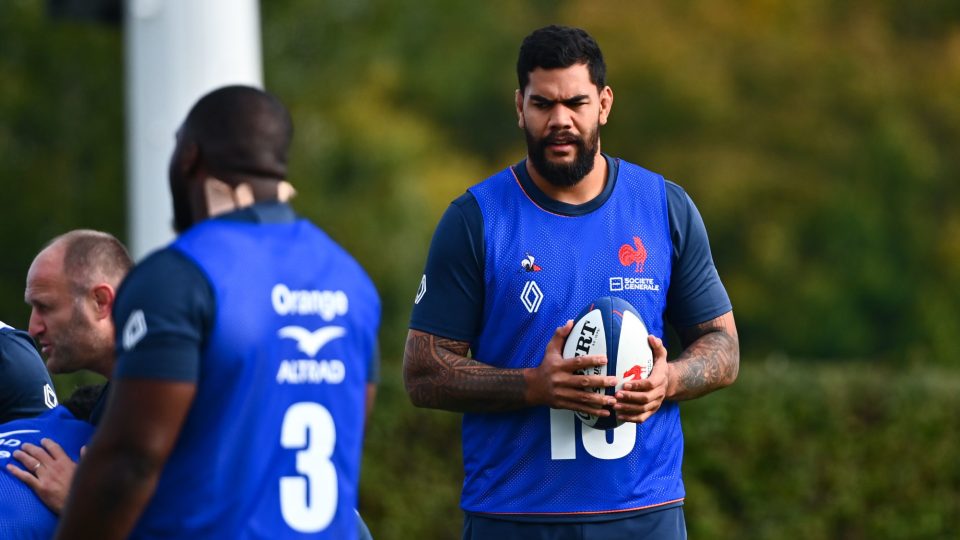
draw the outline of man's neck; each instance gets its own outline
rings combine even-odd
[[[89,370],[102,376],[106,379],[109,380],[113,374],[115,362],[112,353],[110,356],[99,359],[94,365],[89,366]]]
[[[548,181],[536,170],[528,156],[526,160],[526,170],[533,182],[546,196],[559,202],[575,205],[587,203],[601,194],[605,186],[608,172],[606,160],[598,149],[592,170],[579,182],[572,186],[558,186]]]
[[[295,191],[289,183],[281,179],[268,179],[248,177],[235,177],[230,179],[229,183],[218,178],[211,176],[205,179],[203,185],[202,206],[195,222],[231,212],[262,202],[286,202],[295,195]]]

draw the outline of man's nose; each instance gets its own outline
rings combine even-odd
[[[28,329],[28,333],[35,338],[44,331],[45,327],[42,317],[39,316],[36,309],[32,309],[29,321]]]
[[[551,108],[548,123],[549,128],[554,131],[560,131],[570,129],[572,126],[572,115],[570,110],[565,106],[561,104],[558,104]]]

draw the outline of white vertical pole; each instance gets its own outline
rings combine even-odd
[[[167,177],[168,161],[173,149],[175,131],[194,102],[209,91],[227,84],[244,84],[263,87],[259,7],[258,0],[126,0],[125,23],[126,83],[128,206],[128,244],[134,258],[138,260],[151,251],[166,244],[173,238],[172,209]]]

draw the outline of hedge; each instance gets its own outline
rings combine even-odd
[[[686,442],[684,473],[687,488],[686,515],[691,539],[935,539],[960,537],[960,372],[918,367],[899,369],[863,361],[830,364],[773,359],[743,363],[736,385],[681,406]],[[383,386],[367,436],[360,508],[376,539],[458,539],[463,516],[458,507],[461,472],[459,414],[415,409],[404,395],[398,371],[385,366]]]

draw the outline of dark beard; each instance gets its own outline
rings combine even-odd
[[[173,213],[172,226],[176,234],[180,234],[189,229],[192,224],[192,218],[189,206],[184,195],[173,194]]]
[[[542,139],[536,139],[528,130],[524,129],[528,150],[528,156],[535,170],[551,184],[557,187],[571,187],[580,182],[594,168],[596,152],[599,140],[599,130],[593,130],[589,147],[583,138],[577,137],[573,142],[577,149],[576,155],[573,162],[569,164],[554,163],[547,160],[545,155],[547,146],[558,134],[553,134]]]

